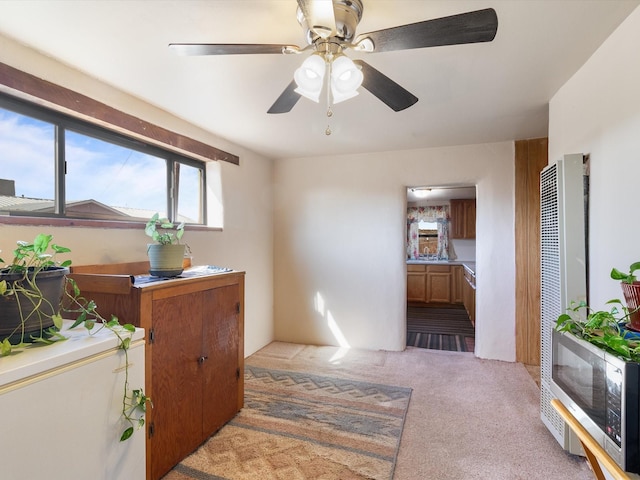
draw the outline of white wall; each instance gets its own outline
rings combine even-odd
[[[240,166],[223,162],[219,164],[221,170],[224,211],[224,231],[186,232],[183,240],[189,244],[196,264],[215,264],[246,272],[245,285],[245,354],[249,355],[273,340],[273,238],[272,183],[273,165],[272,161],[199,129],[165,112],[54,61],[5,38],[1,38],[0,61],[86,95],[150,122],[178,132],[240,156]],[[72,249],[71,259],[75,265],[135,261],[145,260],[147,239],[142,228],[135,230],[116,230],[72,227],[20,226],[4,224],[0,221],[0,247],[3,251],[3,257],[15,247],[15,241],[32,239],[40,232],[53,233],[56,242]],[[143,178],[139,187],[144,188]]]
[[[456,260],[475,261],[476,239],[451,239],[451,243],[456,256]]]
[[[591,170],[590,185],[590,303],[600,310],[607,299],[623,297],[618,282],[609,278],[611,267],[626,270],[631,263],[640,260],[640,226],[637,210],[640,176],[640,63],[638,59],[638,46],[640,42],[640,7],[636,9],[604,43],[585,64],[557,93],[550,102],[549,161],[553,162],[566,153],[590,153]]]
[[[275,335],[278,340],[316,344],[331,344],[374,349],[403,350],[405,343],[406,277],[405,246],[406,214],[406,187],[410,185],[450,185],[455,183],[477,185],[477,311],[476,356],[512,361],[515,357],[514,147],[512,142],[344,156],[276,160],[275,168]]]

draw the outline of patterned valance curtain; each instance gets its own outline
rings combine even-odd
[[[437,223],[438,237],[438,258],[444,260],[449,259],[449,206],[445,205],[439,206],[407,207],[407,259],[419,259],[419,223],[420,221]]]
[[[408,223],[423,221],[426,222],[436,222],[440,219],[449,220],[449,205],[440,205],[438,206],[430,206],[408,207],[407,212]]]

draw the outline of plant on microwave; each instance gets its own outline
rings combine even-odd
[[[637,279],[635,272],[640,269],[640,262],[635,262],[630,265],[628,273],[625,273],[615,268],[613,268],[610,274],[611,278],[615,280],[619,280],[626,283],[631,284],[638,280]]]
[[[610,310],[593,310],[584,301],[572,302],[566,313],[561,314],[558,318],[555,326],[556,330],[570,333],[628,361],[640,362],[640,336],[629,332],[625,328],[630,312],[623,302],[618,299],[612,299],[605,303],[611,306]]]

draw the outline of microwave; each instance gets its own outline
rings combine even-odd
[[[627,362],[570,333],[552,330],[552,375],[551,390],[590,434],[625,472],[640,473],[640,396],[640,364],[633,362]]]

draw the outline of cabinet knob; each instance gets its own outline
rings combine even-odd
[[[202,356],[198,358],[198,362],[199,364],[203,364],[206,359],[207,361],[208,357],[209,356]]]

